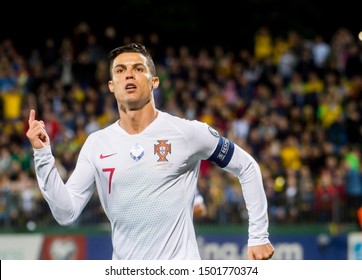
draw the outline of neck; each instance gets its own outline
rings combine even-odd
[[[127,110],[119,109],[120,119],[118,123],[127,133],[132,134],[136,134],[140,133],[147,127],[157,118],[158,112],[154,105],[151,101],[147,106],[139,110]]]

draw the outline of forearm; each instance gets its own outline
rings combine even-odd
[[[64,225],[68,225],[72,223],[76,220],[80,213],[75,204],[69,189],[65,187],[65,184],[55,166],[55,160],[51,152],[50,146],[40,149],[34,149],[34,158],[36,175],[39,187],[41,192],[48,204],[54,217],[59,224]]]

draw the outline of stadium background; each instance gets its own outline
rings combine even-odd
[[[33,3],[24,3],[18,6],[10,2],[0,19],[1,27],[0,38],[2,67],[11,54],[6,52],[9,37],[17,52],[23,57],[30,76],[34,75],[32,64],[37,58],[37,53],[43,57],[46,38],[53,38],[57,52],[65,38],[70,37],[73,43],[86,43],[83,36],[90,30],[105,51],[129,39],[151,41],[151,34],[157,34],[159,41],[154,45],[149,45],[155,53],[160,67],[160,73],[164,77],[178,76],[185,80],[185,74],[166,67],[167,60],[162,60],[172,48],[176,56],[188,49],[193,60],[199,60],[203,49],[216,56],[216,47],[221,46],[224,51],[223,56],[238,55],[240,50],[248,49],[256,59],[255,46],[258,32],[265,26],[274,44],[277,38],[287,39],[291,30],[297,31],[304,43],[312,44],[317,35],[321,35],[327,44],[332,47],[339,29],[346,28],[358,47],[356,72],[348,73],[348,81],[355,81],[355,95],[347,98],[361,112],[362,94],[358,84],[361,73],[361,45],[356,36],[362,27],[359,23],[358,10],[353,0],[335,4],[325,1],[297,1],[289,2],[278,0],[243,1],[239,3],[225,1],[216,5],[195,1],[143,1],[105,2],[93,4],[73,5],[66,3],[37,6]],[[24,184],[18,177],[21,172],[10,164],[21,162],[21,154],[29,155],[28,145],[19,130],[25,118],[22,111],[16,116],[12,110],[6,111],[6,97],[12,96],[6,89],[2,78],[1,101],[1,149],[0,160],[2,164],[0,187],[1,218],[0,259],[65,258],[95,259],[110,258],[109,230],[94,198],[76,225],[66,228],[58,227],[49,216],[47,207],[38,200],[32,201],[30,208],[33,213],[27,213],[21,200],[28,201]],[[340,185],[332,184],[329,195],[330,202],[324,212],[315,210],[302,216],[301,208],[290,207],[286,198],[287,184],[279,179],[285,178],[288,172],[284,169],[270,174],[272,188],[277,196],[270,197],[271,238],[277,249],[275,259],[362,259],[362,239],[357,221],[348,214],[349,206],[343,195],[333,195],[345,188],[345,184]],[[245,256],[246,231],[245,216],[238,216],[235,211],[243,207],[240,193],[227,192],[224,175],[212,169],[216,176],[206,176],[209,180],[200,180],[200,184],[206,185],[204,192],[210,211],[214,216],[195,221],[202,254],[206,258],[236,258]],[[160,105],[179,114],[185,114],[186,105],[181,103],[190,101],[180,93],[175,107],[159,98]],[[224,116],[203,114],[201,108],[198,118],[208,121],[214,121],[218,128],[227,133],[223,123],[218,120]],[[333,137],[339,130],[332,130],[330,139],[338,149],[335,153],[338,163],[342,162],[341,143]],[[20,97],[22,110],[26,111],[30,86],[24,85]],[[116,27],[117,37],[112,43],[104,37],[104,31],[109,26]],[[219,79],[214,96],[219,102],[225,88]],[[254,98],[267,102],[274,100],[262,89]],[[314,190],[317,190],[319,179],[324,178],[321,173],[313,173]],[[217,185],[212,191],[220,201],[216,202],[210,198],[210,185]],[[73,100],[80,100],[80,110],[87,110],[81,94]],[[71,169],[75,152],[68,163],[64,157],[62,164]],[[236,201],[227,200],[227,194],[236,194]],[[321,171],[329,167],[326,162],[319,162]],[[331,175],[334,182],[341,178],[338,172]],[[105,124],[105,116],[98,113],[99,122]],[[253,153],[263,165],[263,155]],[[355,147],[361,152],[361,141],[357,140]],[[175,79],[171,86],[177,88],[179,79]],[[224,104],[232,112],[235,108],[230,104]],[[288,129],[296,133],[290,120]],[[64,116],[59,114],[54,117],[62,121]],[[202,170],[206,173],[209,167],[205,165]],[[164,94],[172,92],[164,87]],[[361,119],[356,124],[361,130]],[[263,127],[261,123],[258,128],[268,128],[268,124]],[[86,32],[79,27],[89,27]],[[18,75],[16,80],[21,81],[22,76]],[[359,153],[357,159],[358,165],[361,159]],[[190,85],[189,94],[194,89]],[[348,109],[343,102],[343,110]],[[6,166],[9,155],[11,161]],[[97,249],[100,244],[104,250]],[[206,82],[200,76],[199,81]],[[311,146],[317,143],[308,142]],[[204,75],[211,69],[206,69]]]

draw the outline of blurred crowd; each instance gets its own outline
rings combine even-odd
[[[21,53],[11,38],[0,41],[0,226],[7,228],[19,228],[32,225],[42,226],[55,224],[48,207],[39,191],[34,172],[31,147],[25,135],[28,124],[29,108],[36,108],[38,119],[43,119],[50,137],[57,166],[63,179],[67,180],[74,168],[79,150],[89,134],[116,121],[118,113],[114,97],[108,90],[109,71],[107,55],[111,49],[133,41],[144,43],[153,55],[161,85],[154,93],[158,108],[175,115],[206,122],[250,153],[260,164],[269,205],[270,222],[274,224],[315,223],[355,223],[357,210],[362,204],[362,45],[357,36],[344,27],[336,30],[331,38],[316,35],[308,39],[293,30],[284,36],[274,35],[266,26],[255,30],[253,47],[238,47],[231,50],[219,44],[196,48],[186,45],[170,46],[157,33],[120,36],[112,25],[107,27],[102,34],[95,34],[88,22],[81,22],[62,39],[45,38],[41,45],[32,47],[27,54]],[[248,218],[240,186],[236,178],[204,160],[202,164],[198,187],[207,207],[207,215],[194,221],[201,224],[246,224]],[[104,223],[106,220],[95,192],[76,225]]]

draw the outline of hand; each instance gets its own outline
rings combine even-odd
[[[248,247],[247,256],[249,260],[265,260],[269,259],[273,256],[274,252],[274,249],[270,242],[266,244],[256,246],[252,246]]]
[[[38,149],[42,148],[46,146],[50,145],[50,140],[48,135],[45,129],[45,125],[43,121],[39,121],[35,119],[35,110],[31,109],[30,111],[28,123],[29,124],[29,128],[26,134],[33,148]]]

